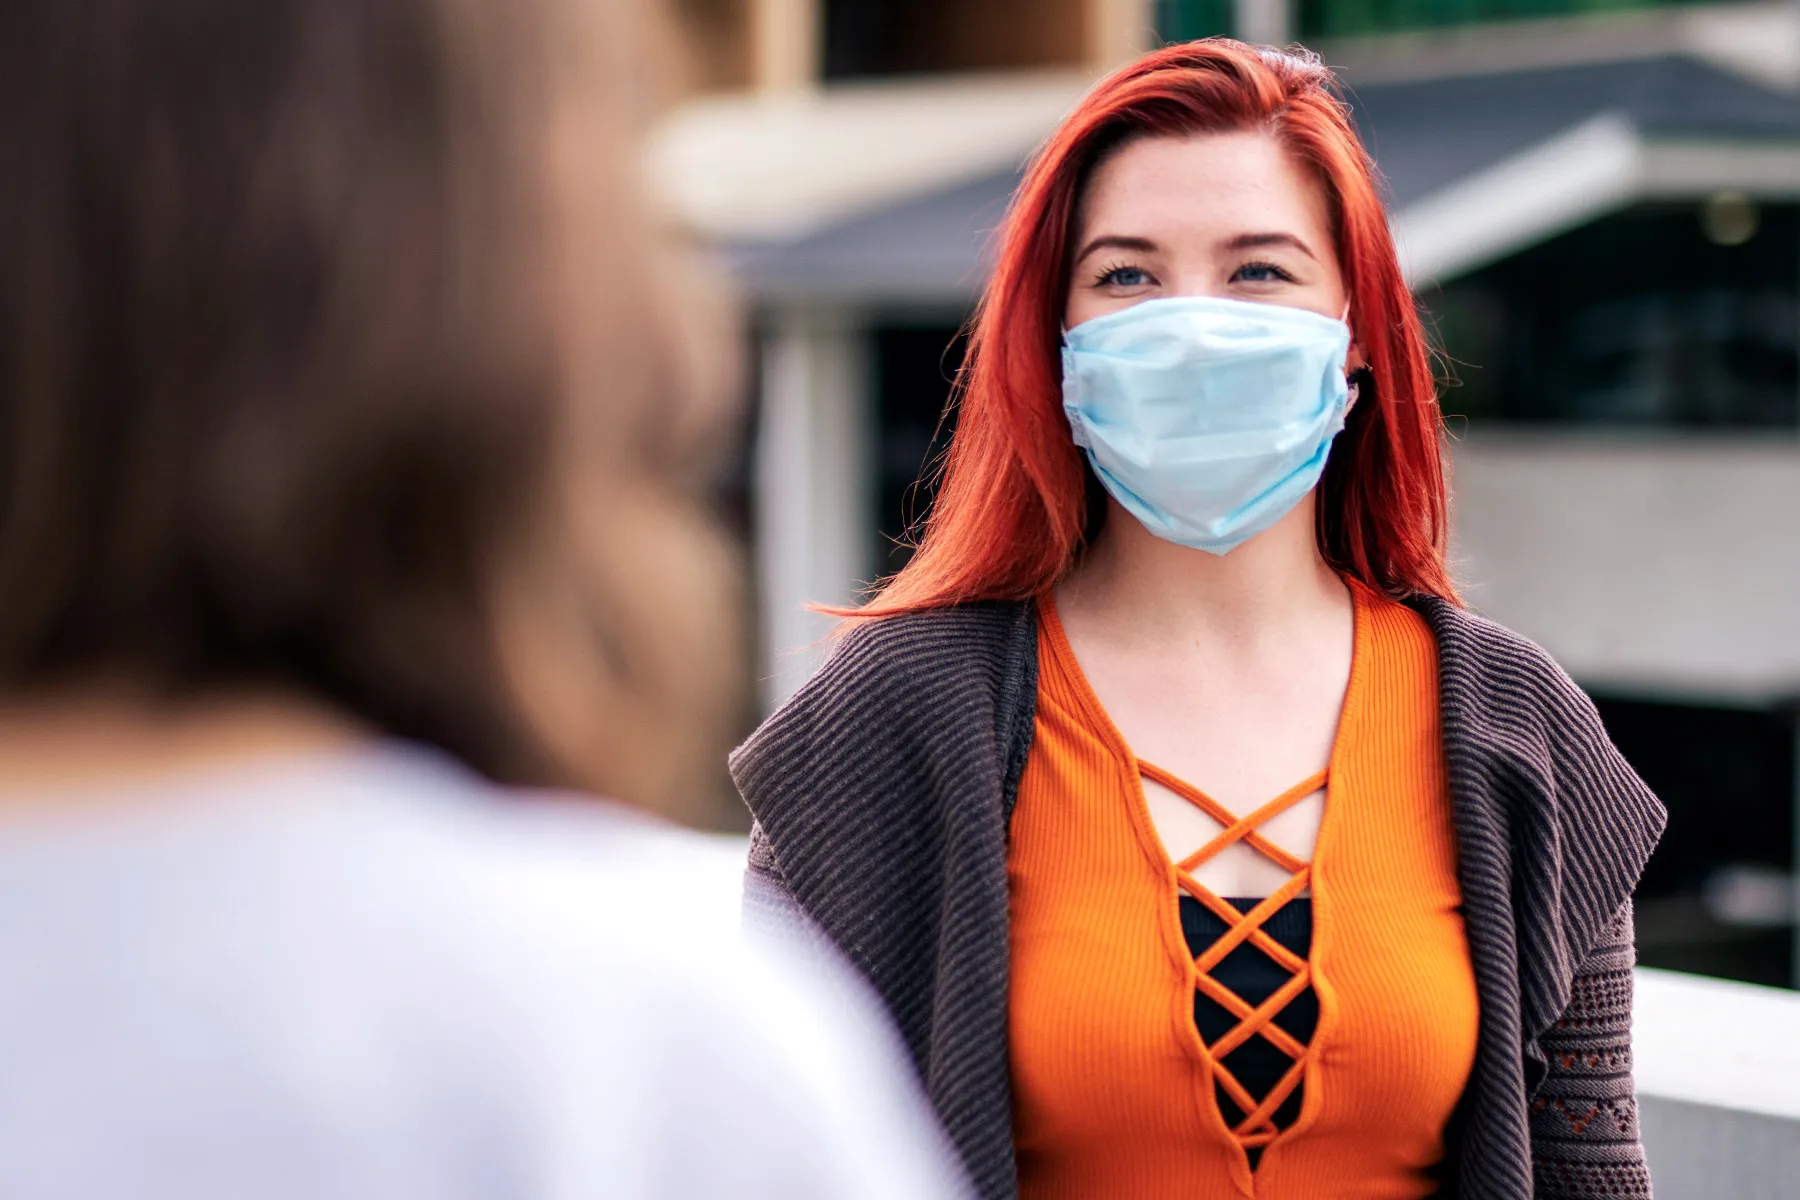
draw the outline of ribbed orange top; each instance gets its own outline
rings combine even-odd
[[[1214,1060],[1195,1026],[1194,993],[1210,963],[1190,955],[1178,920],[1178,888],[1185,886],[1149,819],[1138,762],[1087,685],[1048,598],[1040,602],[1039,687],[1034,741],[1020,786],[1009,851],[1012,927],[1010,1020],[1021,1200],[1110,1197],[1267,1198],[1423,1197],[1434,1189],[1428,1170],[1443,1157],[1443,1129],[1468,1080],[1477,1041],[1477,996],[1462,919],[1438,712],[1435,641],[1421,617],[1355,584],[1355,644],[1349,685],[1328,772],[1323,817],[1313,861],[1284,863],[1312,892],[1313,928],[1310,958],[1291,964],[1318,994],[1319,1023],[1307,1046],[1292,1045],[1304,1094],[1296,1122],[1278,1134],[1234,1135],[1216,1101]],[[1245,1146],[1266,1144],[1253,1171]]]

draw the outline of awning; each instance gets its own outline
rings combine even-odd
[[[1665,58],[1358,87],[1351,80],[1348,95],[1356,121],[1383,174],[1403,263],[1414,282],[1449,279],[1634,203],[1657,199],[1696,199],[1727,189],[1764,199],[1800,198],[1800,100],[1694,58]],[[958,145],[964,175],[910,191],[890,202],[870,201],[791,237],[728,239],[723,249],[749,293],[760,300],[851,303],[967,303],[982,287],[992,232],[1001,220],[1028,150],[1018,145],[1031,127],[1041,139],[1079,90],[1067,79],[1037,82],[1029,104],[1014,104],[1006,122],[989,120],[986,147],[999,160],[977,171],[982,150],[966,131]],[[896,135],[930,139],[934,126],[923,120]],[[895,159],[934,152],[898,143],[887,150]],[[959,121],[953,105],[931,118],[947,129]],[[953,164],[940,166],[940,175],[956,176]]]

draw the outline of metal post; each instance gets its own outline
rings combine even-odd
[[[761,676],[764,702],[771,710],[793,693],[820,665],[835,619],[807,611],[808,604],[848,605],[873,577],[878,551],[872,436],[872,365],[866,329],[854,312],[797,306],[776,312],[765,338],[760,383],[761,408],[755,469],[756,569],[761,615]]]

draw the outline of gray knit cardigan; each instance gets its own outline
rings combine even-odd
[[[1037,676],[1036,606],[1028,602],[980,604],[867,623],[845,637],[823,670],[733,756],[732,773],[756,820],[745,901],[750,916],[792,920],[797,907],[866,974],[906,1041],[928,1094],[983,1198],[1016,1196],[1007,1037],[1008,933],[1007,839],[1011,813],[1033,735]],[[1465,915],[1480,1004],[1478,1047],[1471,1078],[1451,1125],[1440,1194],[1476,1198],[1649,1197],[1651,1188],[1639,1140],[1630,1055],[1632,935],[1629,897],[1664,824],[1664,810],[1611,744],[1591,703],[1541,649],[1505,629],[1437,599],[1414,600],[1439,646],[1441,714]]]

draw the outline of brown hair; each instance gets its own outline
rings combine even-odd
[[[580,782],[649,800],[666,795],[681,738],[731,719],[730,559],[693,500],[717,433],[719,312],[670,279],[676,259],[639,204],[629,152],[655,97],[630,5],[528,0],[13,0],[0,18],[0,491],[0,691],[19,693],[67,679],[121,674],[175,693],[243,683],[302,687],[390,733],[441,745],[500,780]]]

